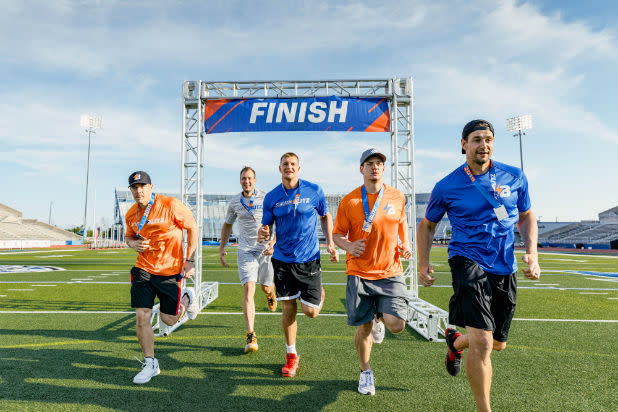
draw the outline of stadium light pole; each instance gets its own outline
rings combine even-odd
[[[91,135],[96,132],[96,130],[101,128],[102,120],[100,116],[94,115],[82,114],[80,122],[81,127],[84,127],[86,132],[88,132],[88,147],[87,164],[86,187],[85,202],[84,213],[83,226],[82,243],[84,243],[86,238],[87,230],[87,216],[88,200],[89,178],[90,163],[91,141]]]
[[[519,137],[520,155],[521,169],[523,173],[524,168],[523,163],[522,136],[526,134],[524,131],[532,128],[532,118],[530,114],[528,114],[507,119],[507,130],[513,132],[517,132],[512,136]]]

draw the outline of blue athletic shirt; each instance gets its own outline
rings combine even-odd
[[[498,221],[493,208],[485,197],[480,193],[464,170],[466,162],[436,184],[431,194],[425,216],[430,222],[439,222],[446,212],[452,227],[452,236],[448,249],[450,258],[457,255],[473,260],[485,271],[500,275],[509,275],[517,271],[517,264],[514,254],[514,227],[519,219],[519,213],[529,210],[531,206],[526,177],[520,169],[493,160],[494,177],[491,170],[481,175],[473,175],[482,188],[494,198],[494,192],[509,214],[507,219]]]
[[[273,258],[288,263],[302,263],[315,260],[320,257],[319,243],[317,232],[318,216],[325,216],[327,212],[327,206],[323,190],[319,185],[300,179],[298,186],[293,189],[285,189],[281,183],[264,197],[262,225],[270,225],[276,222],[276,242],[274,248]],[[295,211],[294,203],[298,193],[299,194]]]

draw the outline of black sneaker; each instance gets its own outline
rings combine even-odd
[[[446,368],[449,374],[453,376],[457,376],[460,373],[463,350],[457,351],[454,346],[455,340],[462,334],[455,329],[447,328],[445,331],[445,336],[448,349],[445,362]]]

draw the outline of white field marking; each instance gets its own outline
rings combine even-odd
[[[86,249],[65,249],[67,250],[59,249],[55,249],[54,250],[50,250],[18,251],[10,251],[0,252],[0,255],[11,254],[21,254],[42,253],[48,253],[69,252],[82,252],[89,251]]]
[[[34,289],[7,289],[7,291],[34,291]]]
[[[563,258],[557,258],[555,259],[544,259],[547,261],[567,261],[585,263],[589,261],[587,260],[582,260]]]
[[[7,295],[0,295],[0,297],[7,297]]]
[[[102,251],[98,253],[107,254],[117,254],[120,252],[114,251]]]
[[[52,287],[57,286],[56,284],[31,284],[32,287]]]
[[[46,256],[32,256],[35,258],[56,258],[67,257],[71,257],[75,255],[48,255]]]
[[[93,279],[85,278],[75,278],[70,280],[75,281],[89,281]]]
[[[547,255],[568,256],[582,256],[583,254],[566,253],[550,252],[540,252],[539,250],[538,254],[543,255]],[[618,256],[598,255],[585,255],[587,259],[601,258],[618,259]],[[524,252],[520,252],[521,255]]]
[[[618,298],[614,297],[610,297],[606,299],[610,300],[618,300]]]
[[[578,294],[591,295],[606,295],[609,293],[605,292],[581,292]]]
[[[0,314],[72,314],[88,315],[95,314],[134,314],[134,311],[0,311]],[[594,319],[550,319],[528,318],[515,318],[512,320],[523,321],[550,322],[571,322],[594,323],[618,323],[618,320]],[[197,315],[203,316],[206,315],[229,315],[244,316],[243,312],[202,312]],[[321,313],[319,317],[346,317],[346,314],[332,313]],[[274,312],[256,312],[256,315],[263,316],[274,316],[281,315],[281,313]],[[304,313],[298,313],[299,316],[304,316]]]
[[[120,274],[114,273],[111,274],[103,273],[98,276],[120,276]]]
[[[560,284],[545,284],[537,283],[539,284],[535,284],[535,286],[557,286]]]
[[[592,280],[608,282],[614,282],[614,283],[618,282],[618,279],[612,278],[585,278],[588,280]]]

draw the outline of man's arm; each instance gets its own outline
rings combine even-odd
[[[331,262],[339,262],[339,256],[337,250],[336,250],[332,232],[333,226],[332,217],[328,211],[324,216],[320,216],[320,222],[322,230],[326,238],[327,244],[327,248],[331,256],[330,258]]]
[[[225,260],[227,253],[225,250],[225,246],[227,243],[232,230],[233,224],[223,223],[222,228],[220,239],[219,254],[220,261],[223,267],[230,267]]]
[[[398,230],[399,239],[401,240],[401,244],[399,246],[399,252],[401,256],[405,259],[409,259],[412,255],[410,248],[409,234],[409,230],[407,220],[407,216],[405,213],[405,207],[402,211],[403,216],[399,223]]]
[[[333,233],[332,237],[335,245],[356,257],[360,257],[363,253],[365,249],[365,243],[367,239],[359,239],[353,242],[349,241],[345,234]]]
[[[437,223],[427,220],[427,218],[423,218],[417,229],[418,266],[419,274],[419,281],[425,286],[430,286],[435,282],[435,277],[431,276],[434,271],[432,266],[429,263],[429,258]]]
[[[530,209],[525,212],[519,213],[519,219],[517,226],[522,239],[526,247],[526,252],[522,257],[523,262],[529,266],[522,270],[526,278],[533,280],[538,280],[540,276],[541,270],[538,261],[538,253],[537,249],[538,239],[538,226],[535,215]]]
[[[197,225],[194,220],[192,225],[186,228],[187,234],[187,246],[186,259],[183,265],[183,272],[186,277],[190,278],[194,275],[195,271],[195,266],[194,262],[195,258],[195,252],[197,248],[199,239],[198,238],[198,230]]]
[[[266,246],[263,252],[262,253],[267,256],[272,256],[274,252],[274,245],[276,242],[276,233],[273,232],[273,234],[272,239],[268,241],[265,245]]]

